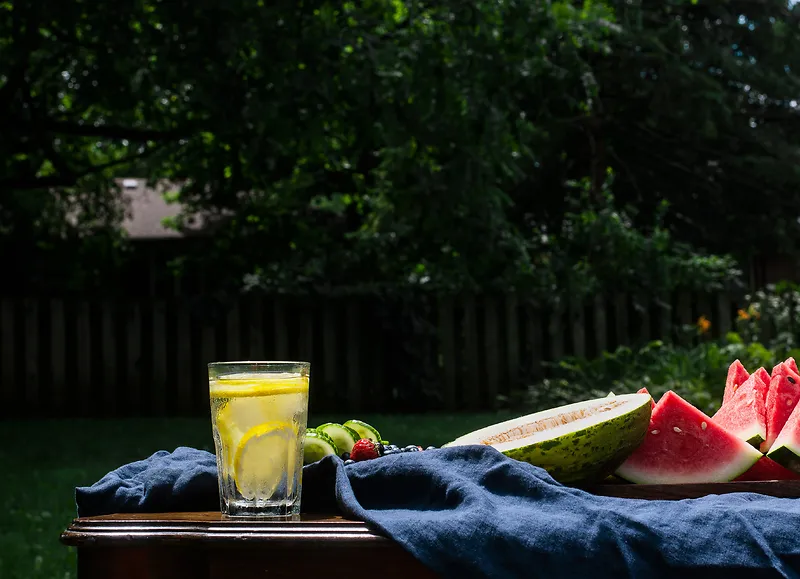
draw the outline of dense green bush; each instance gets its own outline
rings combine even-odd
[[[738,358],[750,372],[762,366],[768,369],[790,356],[800,359],[800,315],[795,304],[800,304],[800,293],[797,287],[789,284],[779,284],[748,295],[749,307],[739,310],[735,331],[727,334],[723,340],[715,341],[706,339],[708,324],[704,317],[698,321],[698,326],[684,328],[684,332],[694,334],[697,340],[675,343],[654,341],[638,349],[620,347],[593,360],[587,360],[571,357],[562,359],[551,365],[551,375],[528,389],[524,396],[525,404],[538,409],[605,395],[612,391],[617,394],[634,392],[645,386],[657,400],[666,390],[673,390],[709,414],[713,414],[720,406],[728,366]]]

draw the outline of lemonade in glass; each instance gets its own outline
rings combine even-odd
[[[212,424],[218,469],[221,512],[228,516],[290,517],[300,514],[300,504],[304,438],[307,422],[310,364],[305,362],[216,362],[208,365]]]

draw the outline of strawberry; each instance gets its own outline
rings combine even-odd
[[[350,453],[350,459],[354,461],[360,461],[374,459],[379,457],[378,445],[370,439],[360,439],[354,445]]]

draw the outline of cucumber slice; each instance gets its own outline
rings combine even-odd
[[[316,462],[329,455],[334,455],[338,456],[340,454],[336,445],[332,439],[326,434],[313,429],[307,429],[305,437],[304,450],[304,465],[310,464]]]
[[[322,432],[329,436],[334,442],[340,453],[351,452],[353,446],[360,437],[358,433],[350,427],[335,423],[326,423],[315,428],[316,432]]]
[[[352,429],[358,434],[359,438],[364,439],[364,438],[369,439],[377,443],[380,443],[381,439],[380,433],[372,426],[362,421],[353,419],[345,422],[343,425]]]

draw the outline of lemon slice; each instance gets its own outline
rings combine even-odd
[[[252,500],[261,499],[270,500],[291,468],[297,445],[297,434],[290,423],[275,421],[255,426],[244,434],[236,448],[233,473],[236,486],[242,497]]]
[[[309,377],[298,374],[285,373],[283,374],[244,374],[230,375],[213,379],[210,383],[210,393],[212,397],[226,398],[256,397],[309,392]]]

